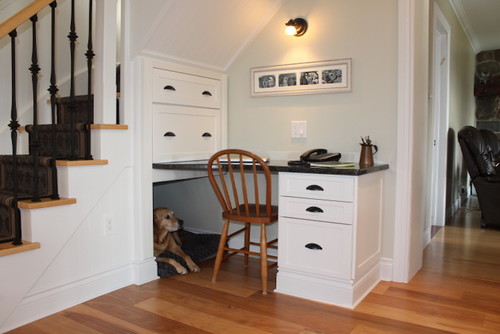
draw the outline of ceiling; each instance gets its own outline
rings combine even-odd
[[[500,0],[449,0],[457,15],[460,22],[476,53],[484,51],[500,49]]]
[[[281,7],[283,0],[189,0],[148,0],[146,7],[142,1],[131,1],[130,6],[133,13],[130,30],[132,35],[131,56],[142,54],[154,57],[168,54],[170,60],[179,61],[220,70],[225,70],[246,46],[255,38]]]

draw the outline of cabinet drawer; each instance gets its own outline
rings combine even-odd
[[[280,242],[278,250],[279,267],[310,273],[318,274],[341,279],[351,279],[352,237],[352,227],[348,225],[337,224],[308,221],[280,217],[279,222],[279,238]]]
[[[153,162],[175,161],[184,160],[207,159],[218,150],[219,132],[219,115],[218,110],[205,109],[190,107],[155,105],[153,108]]]
[[[296,173],[279,173],[279,191],[280,195],[309,198],[334,200],[350,202],[354,201],[354,178],[349,176],[325,175],[320,175]]]
[[[280,196],[279,201],[279,215],[284,217],[297,218],[329,222],[333,222],[345,224],[352,224],[353,220],[353,203],[349,202],[332,201],[300,198]]]
[[[212,108],[220,108],[221,104],[220,95],[221,85],[219,80],[211,79],[203,77],[155,68],[153,71],[153,102],[173,104]]]

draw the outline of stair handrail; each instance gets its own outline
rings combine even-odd
[[[54,1],[55,0],[33,0],[33,2],[25,7],[25,8],[21,10],[10,18],[0,24],[0,39],[6,36],[20,25],[31,18],[34,15]]]

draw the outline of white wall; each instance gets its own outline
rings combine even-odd
[[[310,148],[321,147],[342,153],[346,160],[359,160],[360,136],[369,136],[380,149],[375,156],[376,160],[390,164],[391,168],[385,176],[383,257],[392,257],[392,246],[393,216],[396,140],[397,19],[396,0],[372,1],[368,0],[354,1],[325,0],[305,1],[288,0],[259,36],[229,69],[229,146],[247,149],[269,156],[273,159],[297,159],[300,153]],[[250,97],[250,68],[254,67],[344,58],[352,58],[352,93],[288,96],[257,98]],[[298,15],[308,19],[309,28],[306,34],[300,38],[283,35],[284,23]],[[291,120],[306,120],[308,137],[304,139],[290,139]]]

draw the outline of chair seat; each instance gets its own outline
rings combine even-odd
[[[249,223],[270,223],[276,221],[278,218],[278,206],[272,205],[271,208],[271,216],[267,216],[266,211],[266,205],[259,205],[259,216],[257,216],[257,206],[254,204],[249,204],[248,207],[249,211],[247,215],[246,209],[244,204],[239,206],[239,212],[237,207],[232,209],[233,213],[227,212],[223,212],[222,216],[227,219],[234,221]],[[240,214],[237,213],[240,212]]]

